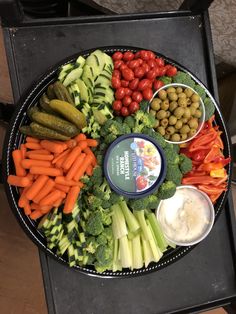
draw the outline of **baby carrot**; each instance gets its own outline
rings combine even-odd
[[[18,202],[18,206],[22,208],[26,205],[27,202],[28,204],[28,200],[25,195],[27,191],[29,188],[30,187],[25,187],[27,188],[24,188],[22,193],[20,197]]]
[[[61,205],[64,198],[60,198],[54,202],[53,205],[55,207],[59,207]]]
[[[9,175],[7,181],[9,185],[11,185],[21,187],[26,187],[32,182],[26,177],[21,177],[13,175]]]
[[[54,206],[48,205],[50,206],[41,206],[40,211],[44,214],[48,213],[52,208]]]
[[[84,183],[80,182],[79,180],[78,183],[78,185],[81,189],[84,185]]]
[[[72,180],[67,180],[66,177],[62,176],[57,176],[55,179],[56,184],[60,184],[66,186],[75,186],[79,184],[76,181]]]
[[[93,167],[94,165],[94,168],[97,164],[96,158],[93,152],[90,148],[91,147],[87,147],[82,151],[88,155],[92,155],[93,157],[92,163],[91,163]]]
[[[27,201],[24,206],[23,209],[26,216],[27,214],[27,216],[31,214],[31,207],[29,203],[29,201]]]
[[[51,166],[51,162],[49,161],[41,160],[25,159],[21,161],[21,164],[24,169],[30,169],[32,167],[49,167]]]
[[[79,141],[78,145],[81,149],[82,150],[83,150],[88,146],[87,141],[88,140],[82,140],[84,141]]]
[[[39,192],[33,199],[34,202],[38,204],[41,200],[43,198],[48,194],[51,192],[55,185],[55,181],[50,178],[46,181],[46,183],[45,184]]]
[[[63,209],[63,212],[66,214],[71,213],[74,207],[76,201],[78,197],[80,191],[80,187],[76,186],[72,186],[74,187],[71,187],[69,192],[67,196],[65,201],[65,205]]]
[[[85,134],[81,133],[74,138],[77,142],[83,141],[87,139]]]
[[[71,139],[67,141],[65,141],[65,145],[66,144],[68,148],[74,148],[77,144],[76,140],[75,139]]]
[[[34,179],[34,175],[30,173],[29,173],[25,176],[31,181],[35,180]]]
[[[28,158],[36,160],[44,160],[49,161],[53,160],[54,156],[52,154],[48,155],[50,154],[45,155],[47,154],[43,155],[45,154],[36,154],[33,152],[28,154]]]
[[[36,210],[34,211],[29,215],[32,220],[35,220],[41,217],[43,214],[40,210]]]
[[[88,176],[92,176],[93,172],[93,168],[91,164],[87,167],[86,172],[86,173]]]
[[[34,150],[42,149],[42,145],[41,147],[40,143],[36,143],[28,142],[29,143],[25,143],[26,148]]]
[[[54,164],[61,158],[67,154],[70,150],[68,149],[63,152],[59,154],[53,159],[52,164]]]
[[[22,159],[25,159],[27,153],[27,149],[25,145],[26,144],[22,144],[21,143],[20,148],[22,155]]]
[[[88,139],[86,140],[88,145],[88,146],[93,147],[97,147],[98,143],[97,140],[93,139]]]
[[[58,159],[56,163],[56,167],[60,169],[62,166],[62,165],[67,158],[70,153],[70,150],[67,150],[67,153],[59,159]]]
[[[27,199],[31,200],[35,198],[38,193],[39,193],[46,183],[48,179],[49,178],[45,175],[40,175],[33,183],[31,186],[27,191],[25,195],[26,195]]]
[[[50,155],[51,154],[48,150],[44,149],[37,149],[39,150],[28,151],[26,154],[27,158],[29,155],[30,154],[34,153],[35,154],[46,155]]]
[[[81,180],[80,179],[84,174],[89,165],[91,165],[91,163],[93,159],[92,155],[87,155],[83,162],[76,172],[73,178],[74,178],[75,181]]]
[[[83,153],[79,155],[79,156],[73,164],[69,170],[66,176],[66,180],[72,180],[73,178],[76,174],[83,163],[84,163],[86,155]],[[87,169],[87,166],[86,167]]]
[[[68,193],[68,192],[70,188],[69,186],[59,184],[55,184],[55,188],[63,192]]]
[[[51,152],[56,153],[60,153],[64,151],[67,147],[63,142],[57,142],[46,140],[42,140],[41,143],[40,143],[43,148],[46,149]]]
[[[39,143],[40,140],[39,139],[28,136],[26,138],[26,142],[31,143]]]
[[[62,165],[62,167],[66,170],[68,170],[72,165],[75,161],[78,156],[79,156],[81,152],[81,148],[77,146],[76,147],[72,149],[72,150],[64,161]]]
[[[35,174],[45,175],[50,176],[61,176],[63,175],[63,171],[59,169],[54,168],[50,167],[34,166],[30,168],[30,173]]]
[[[15,167],[16,175],[18,176],[22,176],[22,177],[26,175],[26,170],[22,167],[21,163],[22,159],[22,154],[21,150],[14,150],[12,153],[12,155]]]
[[[51,192],[45,197],[41,200],[39,204],[42,206],[53,205],[53,204],[57,199],[61,197],[61,192],[58,190],[54,190]]]

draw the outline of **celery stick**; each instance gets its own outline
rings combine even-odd
[[[141,210],[139,211],[136,210],[133,212],[138,221],[142,231],[144,235],[146,240],[149,240],[149,237],[147,231],[147,226],[146,221],[144,215],[144,210]]]
[[[145,238],[143,233],[141,233],[141,241],[143,253],[144,263],[145,267],[148,267],[149,264],[154,261],[154,259],[151,248],[148,241]]]
[[[146,215],[149,222],[153,232],[156,240],[159,247],[162,252],[165,251],[168,245],[166,240],[165,239],[162,231],[158,221],[154,213],[150,213]]]
[[[139,269],[143,267],[143,259],[141,243],[140,239],[140,235],[138,233],[132,240],[132,250],[133,264],[133,268],[135,269]]]
[[[163,254],[161,252],[157,245],[156,240],[151,228],[149,221],[147,220],[146,222],[147,226],[147,230],[149,242],[153,255],[155,263],[156,262],[158,262]]]
[[[128,228],[130,232],[134,232],[140,229],[139,223],[138,222],[136,218],[128,207],[125,201],[123,201],[119,203],[120,207],[122,210],[123,214],[125,217],[126,222],[128,226]]]
[[[128,234],[127,226],[126,225],[125,218],[121,209],[119,205],[118,204],[114,204],[111,208],[112,214],[112,226],[113,234],[115,239],[118,239]]]
[[[120,253],[121,264],[123,268],[130,268],[132,265],[132,256],[130,250],[129,242],[127,236],[124,236],[119,239]]]

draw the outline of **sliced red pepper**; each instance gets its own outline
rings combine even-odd
[[[218,135],[215,140],[215,145],[216,145],[223,150],[224,149],[224,145],[222,140],[220,136],[222,132],[218,132]]]
[[[217,157],[222,155],[220,148],[216,145],[213,145],[207,155],[205,156],[204,163],[208,163],[211,162]]]
[[[231,158],[229,157],[224,159],[219,162],[215,162],[205,163],[201,164],[198,168],[199,171],[205,171],[210,172],[211,170],[215,170],[220,169],[227,165],[231,160]]]
[[[198,185],[198,188],[202,191],[209,195],[222,193],[222,192],[226,190],[223,186],[223,188],[218,186],[210,185]]]
[[[212,128],[205,134],[197,138],[192,141],[189,147],[189,152],[192,152],[198,150],[207,149],[211,148],[211,147],[210,143],[215,140],[215,139],[217,136],[217,132]]]
[[[219,185],[227,180],[227,175],[226,178],[221,179],[217,178],[213,178],[209,176],[205,175],[206,176],[202,176],[184,177],[182,180],[182,184],[187,184],[185,185],[191,184],[198,184],[196,185],[202,184],[206,185],[207,184]]]

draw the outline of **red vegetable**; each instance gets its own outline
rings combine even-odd
[[[139,110],[140,107],[138,103],[134,101],[129,105],[129,111],[131,114],[137,112],[135,111]]]
[[[146,178],[142,176],[138,176],[136,179],[136,183],[137,187],[139,190],[143,190],[147,185],[147,183],[148,183]]]
[[[117,51],[118,52],[115,52],[112,56],[113,61],[120,60],[123,58],[123,54],[121,52]]]
[[[143,98],[147,100],[151,100],[153,96],[153,92],[151,88],[147,88],[143,90],[143,92],[142,90]]]
[[[134,91],[132,94],[132,99],[138,103],[140,103],[141,102],[143,98],[142,93],[138,91]]]

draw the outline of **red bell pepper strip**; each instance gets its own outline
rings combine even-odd
[[[215,170],[220,169],[226,166],[231,160],[231,158],[229,157],[225,159],[224,159],[219,162],[215,162],[205,163],[201,164],[198,168],[199,171],[205,171],[210,172],[211,170]]]
[[[209,195],[213,195],[221,193],[227,189],[225,187],[210,185],[198,185],[198,188],[202,191]]]
[[[206,155],[204,159],[204,163],[208,163],[214,161],[215,158],[219,156],[223,156],[222,155],[220,148],[216,145],[214,144],[211,148],[207,155]]]
[[[182,184],[186,185],[197,184],[197,185],[202,184],[206,185],[208,184],[219,185],[227,180],[227,175],[226,177],[221,179],[217,178],[213,178],[209,176],[205,175],[206,176],[202,176],[184,177],[182,180]]]
[[[198,137],[192,141],[189,147],[189,152],[193,152],[198,150],[207,149],[211,148],[211,147],[210,143],[214,141],[217,136],[217,132],[212,128],[205,134]]]

